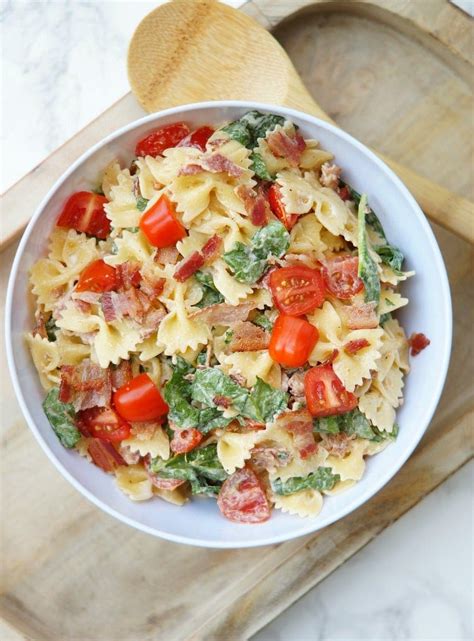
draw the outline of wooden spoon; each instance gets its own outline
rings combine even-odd
[[[222,100],[229,99],[268,102],[295,108],[335,124],[309,94],[285,51],[268,31],[243,13],[213,0],[175,0],[157,8],[144,18],[133,35],[128,52],[128,73],[131,89],[144,109],[150,112],[177,105],[208,100]],[[474,204],[436,184],[382,155],[377,154],[387,163],[409,188],[428,217],[433,221],[472,243],[474,242]]]

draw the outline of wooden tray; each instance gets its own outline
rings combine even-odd
[[[474,289],[468,272],[473,257],[469,245],[446,231],[434,228],[450,275],[456,324],[452,362],[442,401],[422,443],[394,480],[371,501],[341,521],[316,534],[286,543],[253,550],[219,551],[195,549],[162,541],[131,529],[96,509],[72,488],[46,460],[22,418],[8,379],[4,380],[2,475],[2,553],[3,567],[0,636],[2,640],[35,639],[97,641],[197,640],[235,641],[248,638],[420,500],[472,456],[473,395],[464,383],[474,379],[470,316]],[[471,148],[468,78],[470,24],[467,17],[443,0],[406,3],[401,0],[348,3],[322,2],[309,9],[307,1],[255,0],[246,4],[243,10],[271,28],[288,51],[310,90],[314,90],[319,102],[338,123],[360,139],[467,197]],[[21,185],[30,189],[30,200],[38,199],[71,161],[106,133],[143,113],[129,94],[37,168]],[[15,249],[14,244],[2,255],[1,280],[3,291]],[[287,16],[303,7],[305,16]]]

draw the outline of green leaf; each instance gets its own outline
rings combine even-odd
[[[284,117],[274,114],[264,114],[254,110],[248,112],[238,120],[234,121],[222,128],[232,139],[236,140],[249,149],[253,149],[256,147],[258,138],[263,138],[278,125],[283,125],[285,121]]]
[[[75,411],[73,405],[68,403],[64,403],[59,400],[59,388],[52,388],[48,393],[43,402],[43,409],[53,429],[63,446],[67,448],[73,448],[82,436],[74,423]]]
[[[288,399],[288,395],[280,389],[274,388],[257,376],[256,383],[252,390],[242,411],[245,416],[254,420],[265,423],[272,421],[276,415],[287,409]]]
[[[354,435],[361,438],[373,441],[379,441],[390,437],[390,433],[385,432],[381,432],[374,426],[370,422],[357,408],[353,410],[336,416],[322,418],[314,420],[314,428],[315,432],[332,434],[345,433],[349,435]]]
[[[233,380],[221,370],[217,368],[206,368],[208,369],[196,370],[195,377],[192,386],[192,399],[210,407],[215,407],[214,397],[219,396],[228,399],[235,408],[242,411],[246,404],[249,393],[247,389],[241,386]]]
[[[206,364],[207,358],[207,350],[202,350],[198,355],[196,360],[197,364],[203,366]]]
[[[150,200],[145,198],[141,196],[137,198],[136,204],[136,208],[141,212],[143,212],[146,208],[149,201]]]
[[[235,244],[233,249],[223,255],[225,261],[231,269],[237,281],[251,284],[256,282],[263,274],[267,266],[267,261],[270,256],[280,258],[285,254],[289,246],[290,240],[289,234],[283,224],[278,221],[272,221],[267,225],[259,229],[253,236],[249,245],[245,245],[239,241]]]
[[[56,333],[59,329],[55,322],[55,320],[52,315],[46,322],[45,324],[46,334],[47,332],[48,341],[52,342],[56,341]]]
[[[387,321],[392,319],[392,317],[391,313],[388,312],[381,315],[379,321],[380,325],[383,326]]]
[[[334,434],[338,434],[341,430],[338,416],[330,416],[317,419],[313,421],[315,431],[321,433]]]
[[[373,228],[375,232],[385,240],[386,240],[386,236],[382,225],[379,219],[373,210],[367,205],[366,219],[366,223]],[[349,185],[343,181],[339,181],[348,188],[352,199],[355,203],[358,208],[361,199],[361,195],[354,189]]]
[[[246,123],[237,120],[230,123],[226,126],[221,129],[225,132],[234,140],[235,140],[244,146],[248,148],[252,148],[253,137]]]
[[[383,263],[387,264],[389,266],[396,272],[400,272],[402,268],[404,257],[403,253],[397,248],[389,244],[387,244],[374,247],[374,248],[377,253],[381,258]]]
[[[201,299],[196,305],[197,307],[202,308],[212,305],[224,302],[224,297],[217,289],[215,285],[211,274],[203,271],[197,271],[194,275],[200,284],[203,292],[203,295]]]
[[[273,181],[274,177],[270,174],[262,157],[260,153],[256,152],[252,152],[250,156],[251,162],[250,169],[261,179],[267,181]]]
[[[271,332],[273,328],[273,324],[270,320],[264,313],[259,313],[252,321],[252,323],[256,325],[261,327],[267,331]]]
[[[305,477],[292,477],[285,481],[278,478],[271,482],[272,489],[276,494],[286,496],[308,488],[315,489],[319,491],[331,490],[340,479],[340,474],[333,474],[331,467],[320,467],[314,472]]]
[[[365,302],[374,302],[378,305],[380,297],[380,283],[378,275],[377,265],[371,256],[368,249],[368,241],[366,232],[365,221],[367,198],[365,194],[361,196],[358,209],[358,251],[359,255],[358,274],[364,283],[365,291]]]
[[[136,226],[134,227],[130,227],[124,228],[131,233],[138,233],[139,229],[140,228]]]

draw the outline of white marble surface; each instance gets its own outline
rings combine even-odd
[[[473,638],[472,603],[473,530],[472,494],[473,464],[456,474],[415,508],[257,635],[254,641],[294,641],[370,639],[395,639],[456,641]],[[5,189],[127,91],[125,57],[128,40],[140,19],[159,3],[108,1],[83,2],[10,0],[2,3],[0,16],[3,42],[1,86],[2,100],[2,133],[1,190]],[[233,0],[228,4],[239,5],[239,0]]]

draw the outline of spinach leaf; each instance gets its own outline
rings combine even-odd
[[[380,282],[378,276],[377,265],[369,253],[365,222],[367,199],[365,194],[361,196],[358,209],[358,251],[359,257],[358,274],[364,284],[365,290],[365,302],[374,302],[378,305],[380,297]]]
[[[392,432],[381,430],[373,426],[373,430],[375,435],[372,440],[378,442],[389,439],[392,440],[396,440],[399,432],[399,426],[395,423],[392,428]]]
[[[179,454],[165,461],[159,457],[152,459],[150,466],[150,470],[164,478],[185,480],[190,482],[193,494],[205,494],[211,496],[217,496],[222,482],[228,477],[220,462],[217,455],[217,444],[212,444],[205,447],[195,449],[186,454]]]
[[[146,208],[147,205],[149,201],[150,200],[145,198],[141,196],[137,199],[136,203],[136,207],[139,211],[143,212]]]
[[[373,441],[378,441],[391,437],[391,433],[385,432],[381,432],[374,426],[370,422],[357,408],[349,412],[335,416],[317,419],[313,422],[315,431],[322,433],[337,434],[342,432],[351,435],[355,435],[361,438]]]
[[[326,490],[331,490],[340,479],[340,474],[333,474],[331,467],[320,467],[314,472],[305,477],[292,477],[285,481],[278,478],[271,482],[272,489],[276,494],[285,496],[310,488],[321,491]]]
[[[260,153],[254,151],[250,156],[252,163],[249,168],[261,179],[267,181],[273,181],[274,177],[270,174],[262,157]]]
[[[288,399],[288,395],[279,389],[274,388],[258,377],[256,383],[252,390],[242,411],[244,415],[254,420],[265,423],[272,421],[276,415],[280,413],[287,408]]]
[[[80,439],[81,435],[74,422],[75,412],[73,405],[68,403],[64,403],[59,400],[59,388],[52,388],[48,393],[43,402],[43,409],[53,429],[63,446],[67,448],[72,448]]]
[[[263,274],[267,266],[267,261],[270,256],[279,258],[283,256],[289,246],[290,239],[289,234],[283,224],[278,221],[271,221],[269,224],[259,229],[253,236],[249,245],[245,245],[241,242],[237,242],[233,249],[223,255],[224,260],[229,266],[234,274],[235,278],[240,282],[249,283],[255,283]]]
[[[196,360],[197,364],[203,366],[206,364],[207,358],[207,352],[206,350],[202,350],[198,355]]]
[[[52,342],[56,341],[56,333],[59,329],[55,322],[55,320],[52,315],[46,322],[45,325],[48,341]]]
[[[208,369],[196,370],[195,377],[192,386],[192,399],[205,405],[211,407],[215,406],[214,398],[217,396],[227,398],[236,409],[238,409],[241,413],[246,405],[249,393],[247,389],[235,382],[221,370],[217,368],[206,368]]]
[[[389,266],[396,272],[400,272],[401,270],[404,259],[403,253],[397,248],[389,244],[387,244],[374,247],[374,248],[377,253],[381,258],[383,263],[387,264]]]
[[[200,284],[203,291],[203,295],[200,301],[196,305],[197,307],[202,308],[212,305],[224,302],[224,297],[217,289],[215,285],[211,274],[203,271],[197,271],[194,275]]]
[[[337,434],[341,431],[340,422],[340,417],[336,416],[329,416],[313,420],[314,430],[317,432],[322,433],[333,434]]]
[[[366,218],[366,223],[372,227],[384,240],[386,240],[386,236],[382,225],[379,219],[373,210],[367,205]],[[359,207],[361,196],[358,192],[349,185],[343,181],[340,181],[343,185],[347,187],[351,195],[352,200],[354,201],[357,207]]]
[[[379,321],[380,325],[383,326],[387,321],[392,319],[392,317],[391,313],[388,312],[381,315]]]
[[[222,128],[232,139],[236,140],[249,149],[253,149],[256,147],[258,138],[263,138],[278,125],[283,125],[285,121],[284,117],[274,114],[264,114],[254,110],[246,113],[238,120],[234,121]]]
[[[252,323],[256,325],[261,327],[267,331],[271,332],[273,328],[273,324],[270,320],[264,313],[259,313],[252,321]]]

